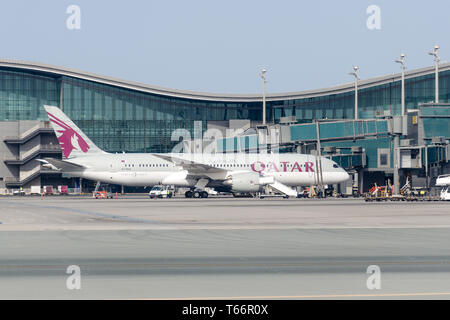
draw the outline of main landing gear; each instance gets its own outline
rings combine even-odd
[[[192,191],[190,190],[185,192],[185,197],[188,198],[208,198],[208,192],[204,191],[198,191],[200,190],[195,191]]]

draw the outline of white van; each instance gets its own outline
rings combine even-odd
[[[445,200],[450,201],[450,186],[448,186],[446,187],[441,190],[440,197],[441,200]]]
[[[155,198],[170,198],[173,196],[173,192],[172,188],[169,187],[171,186],[161,185],[157,185],[153,187],[149,193],[149,197],[154,199]]]
[[[436,186],[450,186],[450,174],[446,174],[444,175],[439,175],[437,178],[436,182]]]

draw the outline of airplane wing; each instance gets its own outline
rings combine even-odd
[[[84,166],[72,163],[68,161],[55,159],[53,158],[45,158],[43,159],[36,159],[36,160],[45,164],[50,164],[57,168],[59,170],[70,172],[79,171],[86,169]]]
[[[226,173],[227,171],[226,169],[214,167],[209,165],[194,161],[181,158],[175,157],[171,155],[163,154],[151,154],[164,160],[169,161],[179,166],[186,170],[191,174],[195,174],[206,175],[213,173]]]

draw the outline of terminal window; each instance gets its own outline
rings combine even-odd
[[[385,168],[390,167],[390,149],[386,148],[379,148],[378,151],[378,167],[381,168]]]
[[[380,157],[380,166],[387,166],[388,162],[388,155],[386,154],[381,154]]]

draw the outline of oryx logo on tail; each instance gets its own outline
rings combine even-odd
[[[95,145],[83,132],[62,110],[57,107],[53,106],[44,105],[44,108],[48,116],[63,153],[63,158],[67,159],[82,156],[98,154],[107,154]]]
[[[49,112],[47,111],[50,121],[60,127],[60,129],[54,129],[57,134],[57,138],[59,142],[65,158],[69,157],[73,150],[79,150],[83,152],[83,153],[87,153],[90,148],[89,144],[73,129],[68,125],[64,122]]]

